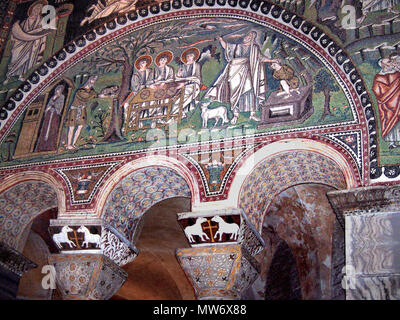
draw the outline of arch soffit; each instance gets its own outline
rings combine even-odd
[[[165,167],[173,170],[185,180],[189,187],[191,194],[191,202],[193,206],[200,202],[199,182],[185,165],[174,157],[170,157],[159,155],[154,155],[141,158],[128,163],[119,169],[107,180],[99,191],[100,196],[97,203],[95,215],[99,218],[102,216],[108,198],[113,189],[128,175],[140,169],[148,167]]]
[[[244,191],[243,188],[247,178],[258,166],[268,159],[285,152],[296,151],[310,151],[321,155],[333,161],[340,171],[342,172],[346,182],[346,188],[354,188],[360,186],[360,179],[359,174],[355,169],[357,165],[351,165],[346,157],[330,145],[317,141],[309,139],[285,139],[264,146],[259,149],[245,158],[233,177],[229,192],[227,199],[213,202],[213,208],[223,209],[226,208],[240,208],[240,194]],[[196,202],[192,208],[193,211],[198,211],[209,210],[209,204],[205,202],[201,203]]]
[[[4,222],[0,229],[0,240],[19,251],[23,250],[28,234],[27,228],[30,224],[32,220],[45,211],[57,206],[63,206],[65,203],[65,198],[63,190],[54,177],[48,174],[40,172],[26,172],[19,173],[9,176],[3,180],[0,189],[0,196],[5,195],[5,198],[2,198],[2,206],[0,211],[3,216]],[[24,188],[18,192],[14,192],[14,188],[20,185],[23,185],[30,182],[35,183],[43,183],[48,190],[31,190]],[[13,190],[11,194],[7,194],[8,190]],[[34,198],[29,199],[28,193]],[[53,193],[57,199],[52,198]]]
[[[237,198],[235,195],[239,195],[242,190],[243,184],[248,176],[261,164],[266,160],[281,153],[292,151],[308,151],[316,153],[328,158],[334,162],[342,172],[346,181],[346,188],[353,188],[358,186],[357,177],[358,173],[356,173],[343,155],[332,147],[324,143],[309,139],[287,139],[285,140],[281,140],[264,146],[248,157],[238,170],[234,178],[229,198],[232,199],[232,197]]]
[[[267,160],[285,152],[296,151],[306,151],[315,153],[332,161],[343,174],[347,188],[353,188],[358,186],[357,174],[344,156],[331,146],[314,140],[306,139],[288,139],[275,142],[264,146],[248,157],[240,167],[234,177],[228,198],[225,202],[227,206],[241,207],[240,198],[241,194],[245,191],[244,188],[248,177],[261,165]],[[319,183],[328,184],[324,180]],[[292,186],[288,185],[285,188]]]
[[[23,172],[10,175],[4,178],[0,186],[0,195],[12,187],[24,182],[33,181],[37,181],[46,183],[51,186],[57,195],[56,204],[58,208],[59,213],[65,211],[65,207],[66,199],[63,187],[53,176],[47,173],[40,171],[29,171],[27,172]]]

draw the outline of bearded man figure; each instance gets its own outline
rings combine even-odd
[[[228,63],[222,73],[217,79],[205,96],[208,99],[217,100],[223,103],[229,103],[234,116],[230,123],[235,124],[241,112],[250,112],[250,119],[257,121],[261,120],[255,116],[260,104],[265,99],[266,83],[266,73],[264,63],[280,62],[278,60],[270,59],[262,54],[256,41],[257,35],[257,31],[250,31],[243,39],[241,43],[237,44],[228,43],[221,37],[216,37],[225,51],[225,57]]]
[[[398,143],[400,142],[400,72],[397,65],[389,58],[385,58],[379,61],[379,66],[381,67],[381,71],[377,74],[375,76],[372,89],[376,97],[378,105],[378,109],[381,121],[381,130],[383,139],[390,143],[389,148],[391,149],[399,147]]]
[[[31,5],[28,10],[28,18],[21,22],[18,21],[14,23],[11,29],[11,41],[13,42],[11,52],[11,60],[8,66],[8,70],[4,84],[8,82],[12,76],[18,76],[19,80],[24,81],[23,76],[38,63],[41,62],[46,45],[47,35],[55,30],[49,29],[44,29],[42,22],[43,21],[42,12],[43,7],[48,4],[46,0],[40,0]]]

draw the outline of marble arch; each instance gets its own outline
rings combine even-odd
[[[125,177],[138,170],[148,167],[163,167],[168,168],[183,178],[186,182],[190,191],[192,204],[194,206],[200,202],[199,182],[188,169],[185,165],[174,157],[169,157],[162,155],[153,155],[145,157],[132,161],[126,164],[115,172],[104,184],[104,185],[98,192],[100,196],[97,202],[96,213],[95,213],[97,217],[101,217],[104,212],[104,208],[106,204],[106,201],[112,191]]]
[[[0,190],[0,240],[13,248],[22,251],[29,232],[26,228],[36,216],[49,209],[56,207],[63,208],[65,201],[65,197],[62,189],[56,181],[51,175],[37,172],[29,172],[12,175],[3,180]]]
[[[321,183],[329,185],[339,189],[353,188],[357,186],[357,174],[354,169],[343,156],[343,155],[333,148],[325,144],[311,140],[305,139],[289,139],[270,144],[258,150],[254,154],[247,158],[245,163],[239,169],[234,179],[233,187],[229,198],[231,203],[236,203],[238,207],[243,209],[245,213],[260,232],[261,230],[265,212],[275,195],[294,185],[302,183]],[[294,158],[302,159],[296,164],[297,160],[285,162],[289,156],[295,154]],[[305,170],[306,175],[300,176],[300,170],[307,169],[307,167],[311,169],[310,171]],[[245,194],[251,190],[256,195],[251,197]],[[275,166],[275,160],[284,161]],[[267,180],[267,184],[260,182]],[[254,188],[258,189],[256,193],[255,192]],[[313,155],[307,159],[308,155]],[[261,185],[261,189],[256,187]],[[322,168],[322,172],[318,171]]]
[[[102,219],[106,226],[121,237],[133,243],[137,235],[136,230],[141,228],[139,225],[143,214],[153,205],[163,200],[174,197],[186,197],[195,198],[198,196],[198,187],[194,180],[179,162],[175,162],[166,157],[154,156],[129,163],[114,174],[105,185],[105,189],[99,202],[98,208],[102,208],[100,212]]]

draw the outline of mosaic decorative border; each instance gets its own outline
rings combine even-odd
[[[362,166],[362,149],[361,132],[359,131],[345,131],[347,132],[342,132],[326,134],[324,136],[334,141],[346,149],[350,154],[358,165],[359,171],[361,174]],[[355,141],[351,141],[351,142],[345,139],[343,140],[339,138],[342,137],[348,137],[350,136],[355,136]],[[350,146],[355,144],[355,147]]]
[[[93,165],[87,165],[70,167],[60,168],[54,169],[64,180],[68,188],[70,199],[71,205],[84,204],[90,204],[99,187],[106,177],[120,162],[107,162],[105,163],[101,163]],[[101,177],[97,180],[95,185],[89,196],[86,200],[76,200],[72,185],[70,180],[64,171],[68,171],[80,169],[87,169],[107,166],[109,164],[109,169],[105,170]]]
[[[364,161],[364,172],[368,172],[372,179],[379,178],[384,171],[385,177],[393,179],[400,174],[400,167],[396,166],[396,172],[389,174],[386,168],[377,167],[377,146],[373,143],[377,138],[375,117],[370,98],[359,74],[350,57],[331,39],[318,28],[303,18],[279,6],[266,1],[234,0],[183,0],[173,0],[150,6],[118,17],[107,22],[70,43],[57,53],[34,72],[25,83],[21,85],[12,97],[0,111],[0,133],[4,134],[21,113],[25,103],[30,100],[55,78],[59,73],[64,71],[68,67],[63,63],[68,57],[68,62],[72,63],[82,56],[96,49],[95,41],[98,36],[103,36],[102,41],[111,41],[118,35],[122,33],[122,27],[130,21],[130,26],[133,22],[138,26],[157,20],[157,15],[170,16],[201,14],[211,14],[222,13],[257,19],[264,19],[273,22],[291,32],[303,37],[305,41],[317,47],[324,52],[324,58],[329,61],[331,71],[338,75],[349,84],[348,88],[357,108],[362,108],[366,117],[366,121],[361,117],[360,121],[362,136],[369,136],[369,144],[365,141],[362,158],[370,161]],[[206,10],[211,7],[214,10]],[[40,79],[44,80],[39,84]]]
[[[193,163],[183,155],[198,152],[204,147],[209,151],[211,146],[206,143],[200,145],[194,145],[175,146],[174,149],[165,150],[165,148],[161,148],[145,152],[136,152],[132,154],[128,152],[120,153],[112,155],[104,155],[64,160],[58,160],[50,162],[42,162],[34,164],[19,165],[4,169],[1,174],[7,175],[25,172],[30,170],[34,165],[35,171],[41,171],[49,173],[62,183],[66,197],[66,210],[90,210],[95,208],[96,200],[100,194],[94,194],[93,201],[89,204],[76,204],[71,207],[70,200],[70,191],[67,191],[67,184],[59,174],[55,174],[57,169],[82,167],[86,167],[96,164],[100,166],[106,163],[119,162],[107,176],[109,176],[122,166],[132,161],[148,156],[159,155],[175,157],[185,165],[192,173],[194,177],[199,183],[199,193],[201,202],[208,201],[217,201],[227,199],[234,178],[237,171],[252,154],[261,148],[271,143],[287,139],[300,138],[309,139],[330,145],[336,150],[341,153],[351,167],[354,173],[357,187],[364,185],[367,177],[363,177],[360,172],[357,163],[345,147],[322,135],[328,133],[328,130],[316,130],[312,132],[290,133],[265,137],[255,137],[252,141],[254,147],[246,151],[237,162],[230,172],[225,182],[223,193],[216,195],[206,195],[205,186],[207,182]],[[232,147],[232,141],[218,143],[220,150],[228,149]],[[249,144],[247,139],[237,139],[234,144],[244,146]]]
[[[191,152],[184,154],[185,153],[180,154],[188,160],[188,161],[194,165],[201,177],[202,182],[205,190],[205,194],[207,197],[212,196],[220,195],[224,194],[225,189],[228,179],[230,175],[235,169],[240,161],[245,155],[253,150],[255,144],[246,144],[244,145],[227,148],[214,149],[211,151],[203,151]],[[190,155],[197,155],[210,153],[219,152],[223,153],[227,151],[231,151],[241,149],[245,148],[245,150],[240,153],[234,160],[230,165],[221,182],[220,190],[216,191],[211,191],[204,172],[199,163],[194,160]]]

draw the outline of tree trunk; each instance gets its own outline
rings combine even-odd
[[[121,132],[121,128],[123,124],[123,105],[122,105],[124,101],[128,95],[129,91],[130,81],[132,70],[132,68],[128,60],[126,60],[123,66],[122,75],[121,85],[119,93],[117,98],[113,100],[112,113],[110,124],[106,134],[103,141],[110,142],[119,141],[124,139]]]
[[[330,90],[328,86],[327,88],[325,88],[323,92],[324,92],[325,101],[324,102],[324,111],[321,117],[320,121],[323,121],[327,115],[333,115],[330,110],[330,99],[331,95],[330,94]]]
[[[120,107],[128,95],[129,93],[131,74],[132,76],[132,67],[127,59],[123,65],[122,76],[120,91],[118,95],[118,100]]]
[[[121,129],[120,122],[118,114],[119,114],[119,106],[118,99],[113,99],[112,114],[110,123],[107,134],[106,135],[103,140],[103,141],[107,142],[111,142],[123,140],[123,137],[121,133]]]
[[[12,144],[10,141],[8,144],[8,157],[7,161],[12,161]]]

